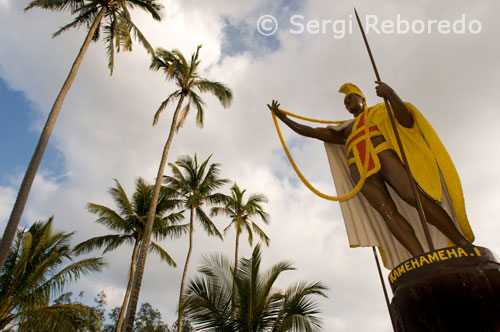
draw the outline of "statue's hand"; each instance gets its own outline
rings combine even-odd
[[[375,87],[376,93],[379,97],[386,98],[388,98],[394,94],[394,90],[387,84],[381,81],[375,81],[378,85]]]
[[[283,120],[285,117],[286,119],[286,114],[285,114],[279,109],[280,103],[279,105],[278,101],[273,100],[271,104],[272,105],[267,104],[268,108],[280,119]]]

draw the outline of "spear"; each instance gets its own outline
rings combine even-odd
[[[424,232],[428,245],[430,251],[436,250],[432,242],[427,224],[425,215],[422,204],[420,198],[418,194],[417,187],[414,179],[411,173],[406,155],[404,151],[398,130],[396,126],[395,120],[392,111],[388,102],[387,98],[384,97],[384,101],[392,126],[398,145],[409,180],[411,185],[412,191],[416,201],[416,205],[418,213]],[[360,19],[358,14],[355,8],[354,9],[355,15],[367,50],[378,82],[382,80],[381,79],[376,65],[369,45]]]

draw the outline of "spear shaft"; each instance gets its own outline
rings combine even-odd
[[[401,155],[411,186],[413,194],[415,198],[417,211],[421,222],[428,245],[430,251],[435,250],[429,231],[425,215],[423,208],[422,203],[418,194],[418,190],[414,179],[411,173],[408,162],[401,140],[392,111],[389,104],[388,100],[384,96],[384,101],[392,126],[398,145]],[[355,8],[354,9],[355,15],[367,50],[378,82],[382,80],[381,79],[376,65],[362,25],[361,21],[357,12]]]

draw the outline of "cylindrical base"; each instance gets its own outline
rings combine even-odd
[[[441,332],[450,331],[500,332],[500,265],[489,250],[481,247],[468,246],[466,247],[453,247],[437,250],[417,256],[401,264],[390,273],[389,278],[394,295],[391,305],[391,312],[395,326],[397,332],[437,331]]]

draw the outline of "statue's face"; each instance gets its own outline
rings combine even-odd
[[[356,116],[357,115],[363,111],[366,105],[363,98],[356,94],[352,93],[348,95],[347,95],[344,100],[344,104],[349,113],[350,113]]]

